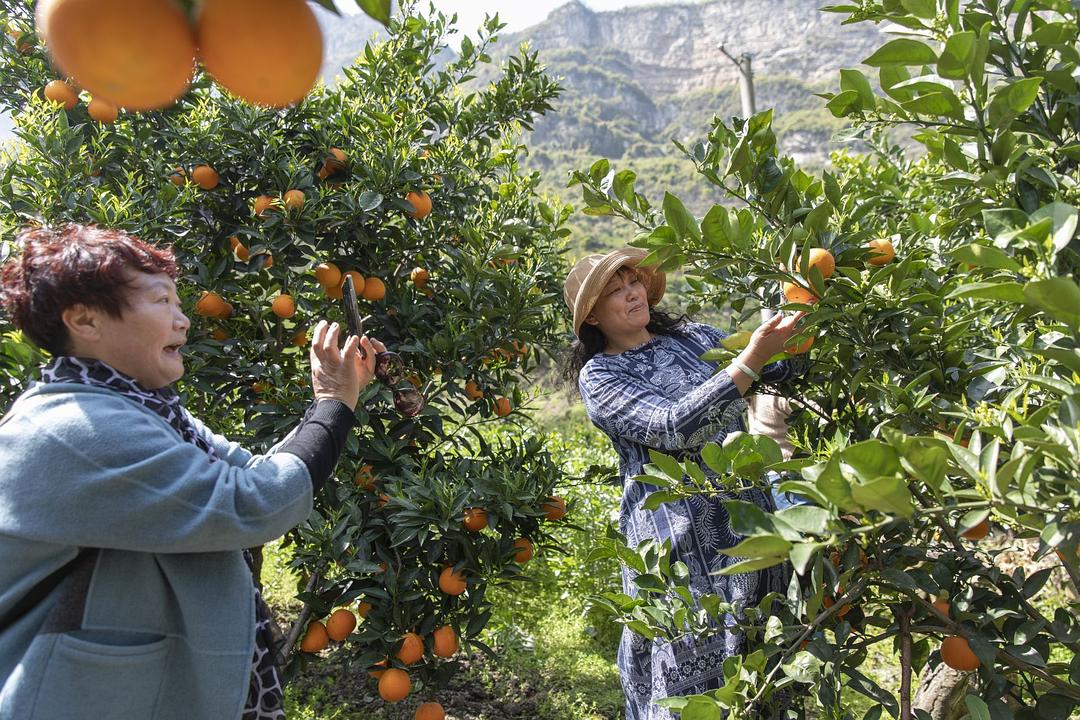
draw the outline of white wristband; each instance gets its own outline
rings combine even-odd
[[[735,358],[730,362],[737,369],[749,377],[754,381],[759,381],[761,378],[760,374],[752,370],[746,365],[736,358]]]

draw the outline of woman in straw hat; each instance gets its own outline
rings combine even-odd
[[[764,364],[788,343],[802,314],[777,314],[754,332],[746,348],[724,369],[699,357],[720,343],[723,331],[654,309],[667,287],[664,273],[639,266],[647,252],[628,247],[603,255],[589,255],[574,265],[564,285],[564,298],[572,313],[577,342],[572,345],[564,372],[568,381],[576,382],[591,421],[609,436],[619,457],[623,489],[619,526],[631,547],[645,540],[672,541],[672,560],[686,563],[695,597],[708,592],[745,606],[756,604],[769,592],[785,590],[787,574],[783,566],[726,577],[714,574],[737,561],[719,552],[738,543],[720,498],[700,496],[663,504],[657,510],[646,510],[643,503],[654,487],[632,480],[642,473],[651,449],[700,462],[700,449],[708,442],[719,442],[730,432],[744,430],[743,413],[748,408],[744,396],[755,381],[779,382],[796,370],[790,362]],[[658,720],[673,717],[653,702],[663,697],[701,693],[723,685],[723,660],[744,650],[744,636],[728,627],[703,640],[687,639],[674,643],[647,640],[625,628],[617,657],[626,700],[626,720]],[[775,508],[768,492],[753,488],[737,496],[770,512]],[[631,572],[623,568],[624,592],[636,594]]]

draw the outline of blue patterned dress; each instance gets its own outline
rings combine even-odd
[[[597,354],[584,366],[578,384],[590,419],[610,437],[619,456],[623,489],[620,511],[620,528],[632,548],[645,539],[672,540],[672,562],[681,561],[689,567],[691,590],[695,597],[708,592],[745,605],[756,604],[766,593],[785,590],[787,575],[784,566],[730,576],[711,574],[738,561],[718,552],[737,544],[742,539],[733,533],[720,497],[700,497],[664,504],[654,511],[645,510],[642,503],[656,487],[632,480],[649,460],[650,448],[683,459],[700,458],[700,449],[709,441],[721,442],[728,433],[745,429],[743,415],[747,405],[728,374],[699,356],[717,346],[726,333],[705,324],[687,323],[679,335],[662,335],[618,355]],[[719,687],[723,681],[722,660],[745,650],[742,634],[719,627],[716,634],[700,641],[689,638],[673,643],[650,641],[624,628],[617,659],[626,700],[626,720],[671,720],[672,713],[653,704],[655,700],[671,696],[697,694]],[[765,367],[762,380],[780,382],[798,370],[788,361]],[[750,490],[737,497],[771,511],[775,508],[768,492]],[[623,567],[624,593],[636,595],[632,573]]]

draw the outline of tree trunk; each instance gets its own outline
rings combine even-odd
[[[914,699],[913,708],[917,710],[923,710],[929,713],[931,720],[959,720],[967,711],[964,700],[969,684],[970,673],[955,670],[942,663],[922,679]]]

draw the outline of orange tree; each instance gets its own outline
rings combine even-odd
[[[384,660],[431,685],[444,681],[455,665],[446,661],[461,640],[474,642],[492,612],[484,593],[490,583],[524,579],[525,547],[551,545],[549,529],[561,510],[546,504],[561,471],[540,440],[494,440],[477,429],[483,424],[516,422],[528,398],[519,384],[555,336],[566,209],[537,197],[537,176],[520,172],[517,133],[549,108],[558,88],[527,51],[509,58],[493,81],[480,89],[467,84],[500,26],[494,18],[451,59],[441,54],[451,29],[445,16],[420,17],[408,7],[389,24],[385,42],[368,46],[335,88],[318,87],[299,105],[275,112],[254,108],[222,92],[202,73],[176,105],[164,111],[94,118],[85,93],[62,105],[43,96],[43,87],[58,79],[33,36],[30,6],[9,4],[0,75],[0,101],[15,115],[15,141],[6,149],[0,191],[3,257],[15,250],[12,238],[22,226],[79,221],[118,227],[175,248],[185,272],[179,287],[191,322],[183,391],[186,404],[211,426],[255,448],[268,448],[292,426],[310,401],[307,331],[319,318],[340,319],[341,274],[353,273],[367,332],[401,355],[406,367],[398,385],[371,384],[357,408],[359,427],[309,521],[289,535],[304,578],[305,621],[344,608],[328,628],[363,669]],[[9,403],[43,358],[6,324],[0,349],[3,399]],[[296,626],[290,636],[314,652],[324,645],[314,619],[310,628]],[[426,408],[413,418],[395,407],[416,389],[426,397]],[[486,522],[464,528],[467,508],[482,508]],[[386,694],[401,694],[402,676],[394,672]]]
[[[644,480],[656,484],[651,506],[694,492],[719,493],[762,481],[766,470],[788,473],[780,488],[802,494],[810,504],[768,515],[740,501],[726,502],[735,530],[746,538],[728,553],[743,559],[729,571],[747,571],[789,561],[795,570],[788,592],[745,611],[751,651],[724,664],[726,684],[714,693],[663,701],[689,718],[752,717],[778,693],[810,696],[828,717],[853,717],[852,690],[873,700],[864,717],[913,717],[912,674],[934,672],[942,664],[966,673],[961,708],[973,718],[1069,718],[1080,704],[1080,624],[1076,599],[1080,535],[1080,289],[1077,284],[1080,129],[1076,4],[1062,1],[866,0],[827,9],[847,15],[847,22],[892,22],[901,31],[864,61],[877,75],[843,69],[838,91],[825,96],[830,111],[853,122],[846,135],[868,143],[870,154],[835,154],[832,169],[815,177],[778,153],[771,112],[714,123],[707,139],[682,149],[704,178],[736,202],[695,217],[670,193],[657,208],[634,190],[634,173],[602,161],[575,175],[591,214],[620,216],[638,227],[637,240],[665,269],[684,267],[702,303],[727,303],[747,321],[763,306],[809,310],[804,342],[791,352],[808,352],[808,369],[785,393],[799,410],[791,421],[799,455],[785,463],[773,441],[740,433],[703,449],[709,473],[679,458],[655,454]],[[624,547],[616,534],[602,543],[597,555],[617,556],[637,572],[637,595],[605,594],[595,601],[620,622],[649,639],[706,632],[729,607],[718,597],[692,598],[682,568],[669,564],[664,546]],[[861,669],[873,645],[885,642],[899,655],[900,671],[888,689]],[[1003,568],[995,556],[1016,540],[1033,549],[1033,563]],[[736,350],[743,332],[710,354],[720,361]]]

